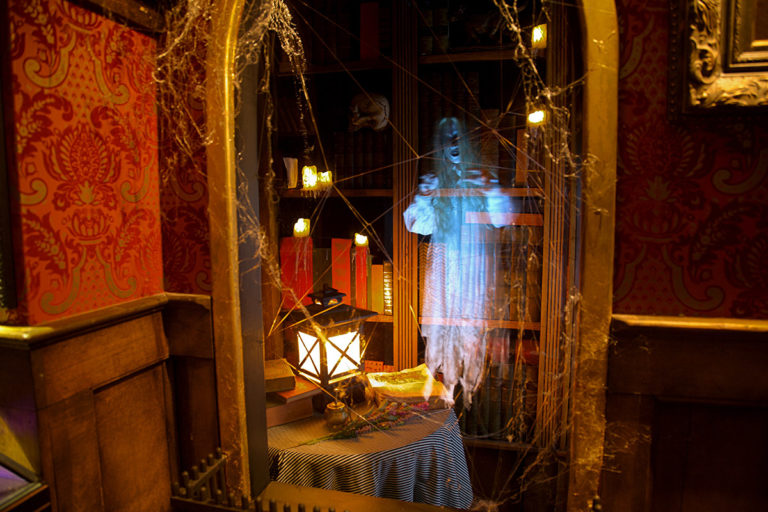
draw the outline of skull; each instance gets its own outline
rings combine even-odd
[[[350,103],[349,112],[349,131],[353,132],[366,127],[370,128],[376,131],[380,131],[387,127],[390,108],[387,98],[382,95],[373,93],[361,93],[353,97]]]

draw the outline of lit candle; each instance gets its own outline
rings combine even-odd
[[[546,48],[547,44],[547,24],[542,24],[534,27],[532,33],[532,47],[535,49],[541,49]]]
[[[327,187],[331,185],[332,183],[332,172],[330,171],[327,171],[319,173],[318,182],[319,186],[323,187]]]
[[[527,117],[528,123],[529,125],[534,126],[543,124],[546,120],[546,112],[541,109],[530,111]]]
[[[311,190],[317,188],[318,184],[318,177],[317,170],[316,166],[304,166],[302,169],[302,180],[303,188]]]
[[[367,236],[357,233],[355,233],[354,237],[355,245],[359,247],[367,247],[368,245],[368,240]]]
[[[310,223],[309,219],[303,218],[299,218],[294,225],[293,232],[295,237],[305,237],[309,236],[310,227]]]

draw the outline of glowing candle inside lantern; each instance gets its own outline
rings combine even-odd
[[[302,183],[304,189],[315,189],[318,185],[318,177],[317,170],[316,166],[304,166],[302,169]]]
[[[330,186],[332,183],[332,172],[330,171],[327,171],[319,173],[318,179],[318,183],[321,187]]]
[[[532,47],[536,49],[541,49],[546,48],[547,44],[547,24],[542,24],[534,27],[532,33]]]
[[[367,236],[357,233],[356,232],[354,238],[355,244],[356,246],[361,247],[367,247],[368,245],[368,240]]]
[[[305,237],[309,236],[310,227],[310,223],[309,219],[303,218],[299,218],[294,225],[293,232],[295,237]]]
[[[543,124],[546,120],[546,111],[539,109],[532,111],[528,114],[527,121],[528,119],[528,124],[534,126]]]

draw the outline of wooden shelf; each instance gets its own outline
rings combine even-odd
[[[543,226],[544,217],[543,214],[517,213],[513,212],[506,212],[493,214],[497,221],[501,221],[500,225],[509,226]],[[487,212],[465,212],[465,223],[470,224],[491,224],[491,214]]]
[[[502,440],[480,439],[476,439],[465,437],[463,435],[463,443],[466,448],[486,448],[504,451],[511,451],[523,453],[534,453],[538,452],[538,448],[530,443],[510,442]]]
[[[533,187],[510,187],[508,188],[500,188],[499,192],[503,195],[510,197],[544,197],[544,192],[541,188]],[[480,189],[466,188],[462,188],[458,189],[437,189],[434,194],[439,197],[456,197],[479,196],[483,196],[484,192]]]
[[[391,315],[378,314],[378,315],[366,319],[367,322],[390,323],[393,323],[393,316]]]
[[[392,189],[340,189],[338,190],[332,190],[328,193],[333,197],[338,197],[341,195],[345,197],[392,197]],[[285,189],[280,192],[281,197],[288,198],[313,198],[312,194],[301,189]],[[322,195],[318,193],[318,197]]]
[[[472,319],[450,318],[441,318],[419,317],[419,323],[426,325],[438,325],[469,326],[493,328],[502,328],[530,330],[540,330],[541,326],[540,322],[527,322],[516,320],[486,319]]]
[[[419,57],[419,64],[425,65],[450,63],[488,61],[513,60],[515,55],[515,51],[511,49],[504,50],[492,49],[486,49],[475,51],[466,51],[433,55],[424,55]]]
[[[378,60],[354,61],[341,63],[322,65],[308,64],[304,75],[343,73],[353,71],[367,71],[386,70],[391,69],[391,63],[384,59],[376,59]],[[278,76],[284,77],[295,75],[286,61],[280,61],[278,68]]]

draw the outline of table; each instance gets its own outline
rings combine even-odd
[[[388,430],[364,434],[352,439],[327,440],[312,444],[302,444],[330,433],[321,415],[268,429],[268,443],[271,478],[278,482],[334,490],[463,509],[471,507],[473,495],[459,426],[453,409],[444,409],[420,414],[411,418],[405,423]]]

